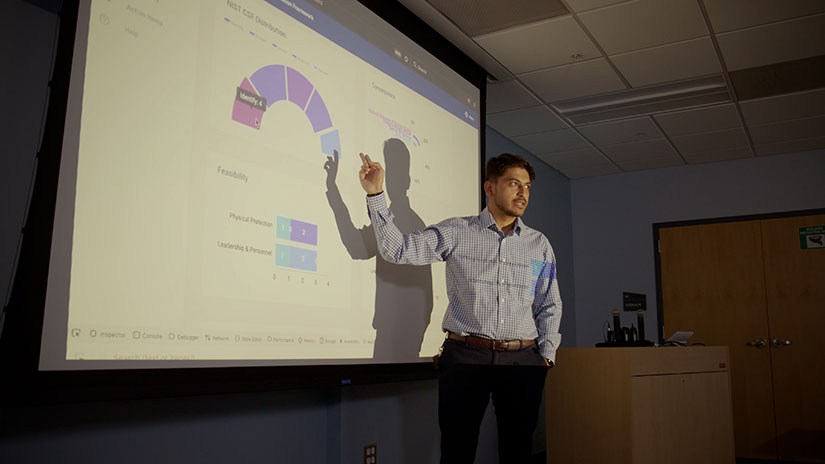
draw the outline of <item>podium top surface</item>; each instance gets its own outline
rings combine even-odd
[[[610,364],[615,368],[617,364],[623,364],[630,376],[707,372],[729,372],[729,350],[727,346],[702,346],[682,347],[675,347],[635,347],[597,348],[560,348],[557,353],[556,367],[561,368],[572,367],[583,363]]]

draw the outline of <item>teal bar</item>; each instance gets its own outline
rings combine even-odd
[[[291,247],[284,245],[277,244],[276,247],[276,265],[284,267],[291,267]],[[281,218],[278,218],[280,222]]]
[[[278,216],[276,222],[276,237],[280,239],[291,240],[291,219],[283,217]]]

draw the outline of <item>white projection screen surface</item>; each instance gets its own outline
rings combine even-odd
[[[393,265],[378,258],[363,191],[357,179],[360,151],[387,167],[385,190],[401,231],[412,231],[449,217],[478,214],[480,168],[479,89],[354,0],[81,1],[75,41],[46,298],[39,369],[44,371],[200,367],[410,363],[431,359],[443,341],[441,323],[447,304],[443,263],[420,267]]]

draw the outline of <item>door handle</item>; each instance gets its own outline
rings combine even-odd
[[[772,344],[775,348],[779,348],[790,345],[793,343],[789,340],[778,338],[773,338],[771,342],[772,342]]]
[[[747,342],[747,346],[752,346],[758,348],[763,348],[767,346],[767,342],[764,338],[760,338]]]

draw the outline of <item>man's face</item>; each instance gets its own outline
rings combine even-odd
[[[495,182],[489,181],[485,182],[485,189],[490,201],[491,206],[508,216],[519,217],[523,215],[526,209],[529,199],[531,183],[529,174],[526,169],[519,167],[510,167]]]

